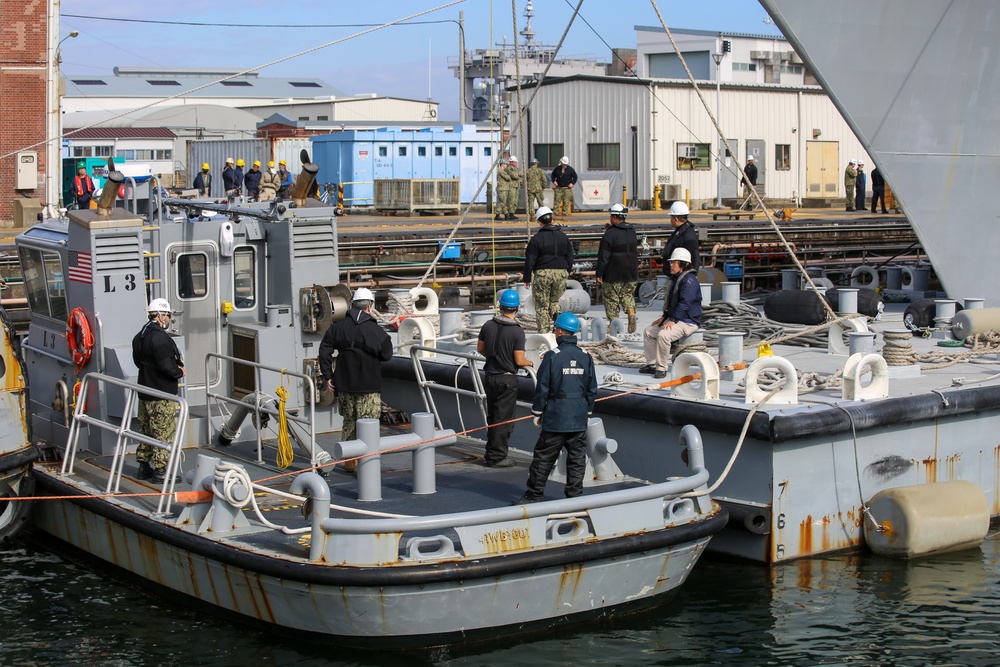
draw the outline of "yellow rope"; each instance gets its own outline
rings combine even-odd
[[[287,388],[280,386],[275,390],[279,400],[278,413],[279,411],[278,443],[276,457],[276,464],[278,468],[285,469],[289,467],[293,461],[294,455],[289,436],[286,409],[286,402],[289,394]]]

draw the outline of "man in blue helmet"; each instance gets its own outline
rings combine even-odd
[[[487,406],[488,435],[484,458],[486,467],[510,467],[515,465],[514,459],[508,458],[508,441],[514,425],[502,423],[513,419],[517,396],[517,369],[534,365],[525,356],[525,333],[515,317],[521,302],[518,293],[512,289],[506,289],[500,294],[499,303],[500,314],[484,324],[480,331],[477,346],[478,352],[485,357],[485,386]]]
[[[582,496],[583,480],[586,468],[586,445],[585,436],[589,418],[593,410],[597,393],[597,383],[594,363],[589,354],[578,347],[576,335],[580,327],[579,319],[572,313],[564,312],[556,317],[555,326],[558,346],[543,357],[538,373],[536,390],[532,409],[536,425],[540,425],[542,430],[534,449],[533,459],[530,466],[526,493],[514,504],[524,504],[542,500],[546,483],[561,450],[566,447],[567,455],[565,494],[567,498]]]

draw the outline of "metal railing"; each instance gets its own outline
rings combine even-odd
[[[181,396],[170,394],[123,380],[98,373],[89,373],[83,377],[67,441],[67,449],[61,469],[61,475],[73,475],[81,424],[87,424],[116,434],[116,442],[105,493],[118,493],[127,449],[133,441],[168,450],[169,454],[161,495],[157,509],[158,514],[169,512],[175,479],[180,466],[180,452],[185,433],[189,410],[187,401]],[[174,439],[170,444],[132,429],[132,420],[139,391],[158,400],[165,400],[178,404],[178,411]],[[125,401],[122,420],[116,424],[87,414],[88,390],[91,384],[96,382],[119,387],[125,390]],[[107,392],[98,392],[100,396]]]
[[[205,360],[206,378],[213,360],[217,359],[230,364],[230,377],[232,373],[232,365],[238,364],[254,368],[254,385],[257,389],[252,394],[256,399],[251,407],[245,398],[235,398],[206,389],[206,401],[209,415],[212,415],[211,405],[227,404],[242,409],[252,407],[256,417],[256,424],[261,424],[262,415],[276,418],[280,418],[280,411],[267,405],[278,401],[261,391],[263,372],[272,373],[280,377],[294,378],[302,382],[301,389],[308,416],[297,414],[296,405],[290,409],[286,405],[285,416],[289,422],[301,425],[307,431],[308,443],[300,443],[308,448],[311,466],[315,466],[328,460],[328,454],[320,461],[317,455],[314,420],[315,416],[315,403],[311,398],[317,395],[315,386],[310,376],[295,372],[217,353],[207,353]],[[215,435],[212,419],[206,419],[206,443],[211,443]],[[263,463],[261,429],[257,427],[257,463]]]

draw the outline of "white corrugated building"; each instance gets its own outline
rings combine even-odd
[[[784,40],[761,36],[721,36],[691,31],[687,47],[677,42],[696,73],[704,105],[689,80],[583,76],[544,79],[530,108],[523,145],[546,167],[553,168],[563,154],[578,171],[599,172],[603,170],[620,172],[629,190],[629,201],[650,202],[655,184],[664,188],[663,200],[690,198],[694,208],[715,204],[721,172],[721,198],[729,203],[739,195],[736,159],[742,166],[751,152],[759,169],[758,186],[768,197],[819,206],[840,204],[843,199],[843,173],[850,159],[866,160],[869,173],[874,166],[845,121],[820,86],[802,83],[813,78],[794,64],[795,59]],[[640,36],[637,70],[670,72],[674,61],[650,43],[648,28],[636,28]],[[705,106],[715,115],[718,109],[720,125],[728,138],[734,155],[726,156]],[[765,78],[781,78],[780,83],[764,83],[764,68],[773,61],[793,63],[786,75],[780,65]],[[719,69],[710,54],[722,52],[723,39],[733,42]],[[741,60],[759,59],[762,69],[733,69]],[[512,152],[522,153],[522,139],[516,134],[517,123],[513,121]],[[717,97],[715,75],[721,68],[722,79]],[[773,45],[767,53],[758,48],[763,41]],[[617,201],[621,193],[613,193],[610,200]]]

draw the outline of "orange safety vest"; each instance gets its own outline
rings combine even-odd
[[[76,175],[75,181],[77,196],[81,196],[86,193],[94,193],[94,186],[90,177],[85,175],[82,179],[79,175]],[[84,190],[84,184],[86,184],[86,190]]]

